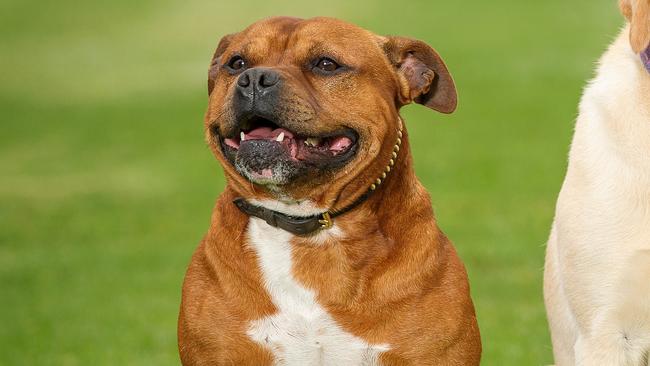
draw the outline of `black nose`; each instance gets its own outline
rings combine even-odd
[[[240,75],[237,81],[237,88],[245,97],[253,98],[262,97],[270,91],[274,89],[280,80],[280,74],[269,68],[257,68],[252,68],[245,71]]]

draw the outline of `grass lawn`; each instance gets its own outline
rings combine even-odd
[[[206,68],[219,36],[241,29],[256,19],[272,15],[336,16],[380,33],[412,36],[429,42],[442,54],[455,77],[460,95],[460,109],[452,116],[441,116],[418,105],[402,110],[411,134],[417,172],[431,194],[441,226],[454,242],[468,268],[483,338],[485,365],[546,365],[552,361],[541,291],[544,246],[564,171],[578,97],[600,53],[623,24],[614,0],[563,0],[373,1],[285,2],[281,6],[268,1],[230,2],[197,0],[179,1],[72,1],[44,2],[5,0],[0,5],[0,200],[0,365],[178,365],[175,328],[182,279],[189,258],[208,226],[211,209],[224,184],[222,172],[203,141],[202,118],[206,103]]]

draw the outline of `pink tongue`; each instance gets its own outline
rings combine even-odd
[[[293,138],[293,134],[287,130],[281,128],[273,129],[269,127],[259,127],[252,130],[245,134],[245,139],[274,139],[278,137],[283,131],[286,138]]]
[[[342,151],[348,148],[352,143],[351,139],[347,138],[349,137],[339,136],[341,137],[336,137],[331,140],[330,141],[329,145],[329,149],[333,151],[338,152]]]
[[[246,138],[255,139],[264,139],[271,138],[272,133],[272,129],[269,127],[259,127],[255,129],[250,131],[246,134]]]

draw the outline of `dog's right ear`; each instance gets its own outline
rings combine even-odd
[[[454,82],[443,60],[435,50],[424,42],[410,38],[394,36],[380,38],[383,50],[396,71],[400,82],[399,101],[403,105],[415,102],[442,113],[452,113],[457,107],[457,94]]]
[[[225,36],[220,40],[216,50],[212,58],[209,69],[208,74],[208,94],[209,96],[214,88],[216,76],[219,69],[221,65],[221,57],[230,44],[231,40],[234,38],[234,34],[230,34]]]
[[[630,23],[630,43],[633,50],[637,53],[639,53],[646,49],[650,44],[650,0],[619,0],[619,5],[623,14]]]

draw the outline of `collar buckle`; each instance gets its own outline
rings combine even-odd
[[[319,224],[321,224],[321,228],[324,229],[328,229],[332,227],[333,226],[333,222],[332,220],[329,212],[326,212],[322,214],[322,219],[318,220]]]

